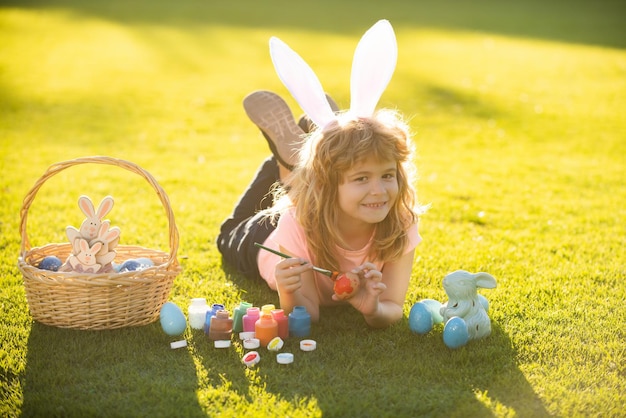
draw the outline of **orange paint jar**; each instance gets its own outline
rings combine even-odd
[[[260,342],[261,346],[266,347],[272,339],[278,336],[278,324],[275,320],[270,313],[260,315],[262,316],[257,321],[255,325],[255,336]]]

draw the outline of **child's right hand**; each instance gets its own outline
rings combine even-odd
[[[276,264],[275,271],[276,282],[278,290],[282,293],[293,293],[300,289],[302,286],[301,274],[312,270],[312,264],[300,258],[286,258]]]

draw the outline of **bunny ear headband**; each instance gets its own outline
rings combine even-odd
[[[351,101],[349,112],[355,117],[372,117],[379,100],[392,77],[397,61],[397,45],[395,35],[391,24],[386,20],[380,20],[363,35],[356,48],[353,59],[350,83]],[[274,66],[279,77],[303,110],[315,124],[323,129],[331,122],[338,119],[329,105],[320,81],[311,68],[300,56],[282,41],[273,36],[270,40],[270,53]]]

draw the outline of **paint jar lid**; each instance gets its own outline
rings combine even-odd
[[[244,348],[249,349],[255,349],[259,347],[260,345],[260,340],[255,338],[248,338],[250,339],[245,339],[243,342]]]
[[[215,340],[214,343],[214,347],[217,348],[227,348],[231,346],[231,341],[229,340]]]
[[[170,345],[171,349],[175,349],[182,348],[187,346],[187,341],[185,340],[181,340],[179,341],[171,342]]]
[[[303,351],[314,351],[316,348],[316,342],[315,340],[305,339],[307,340],[302,340],[300,343],[300,349]]]
[[[277,362],[280,364],[289,364],[293,363],[294,359],[294,355],[291,353],[279,353],[276,358]]]
[[[284,345],[284,341],[279,337],[275,337],[268,343],[267,348],[270,351],[280,351]]]
[[[241,332],[239,333],[239,337],[241,340],[252,339],[250,338],[255,338],[255,332],[252,332],[249,331],[245,332]]]
[[[257,364],[260,360],[260,356],[258,352],[254,351],[250,351],[243,356],[242,361],[246,366],[251,367]]]

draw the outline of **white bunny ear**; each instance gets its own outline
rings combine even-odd
[[[113,227],[106,233],[105,237],[106,241],[110,243],[111,242],[118,238],[120,236],[121,230],[117,227]]]
[[[487,273],[483,272],[478,272],[480,273],[475,273],[474,276],[476,280],[476,284],[478,288],[492,289],[496,287],[496,279],[491,275]]]
[[[353,60],[350,84],[351,88],[351,101],[350,110],[356,117],[368,117],[372,116],[379,100],[391,79],[397,63],[397,43],[393,29],[388,20],[380,20],[363,35],[356,48]]]
[[[326,98],[325,93],[319,80],[309,65],[294,51],[286,44],[276,37],[272,37],[269,42],[271,58],[278,76],[296,100],[302,109],[316,125],[323,128],[336,118]]]
[[[101,202],[97,211],[96,214],[99,219],[101,219],[109,213],[112,209],[114,204],[114,199],[110,196],[106,196]]]
[[[91,200],[88,196],[82,195],[84,196],[80,196],[79,201],[78,203],[81,210],[87,217],[91,218],[95,216],[95,211],[94,206]]]
[[[109,229],[110,225],[110,221],[107,220],[102,222],[97,235],[99,237],[101,237],[105,235]]]

